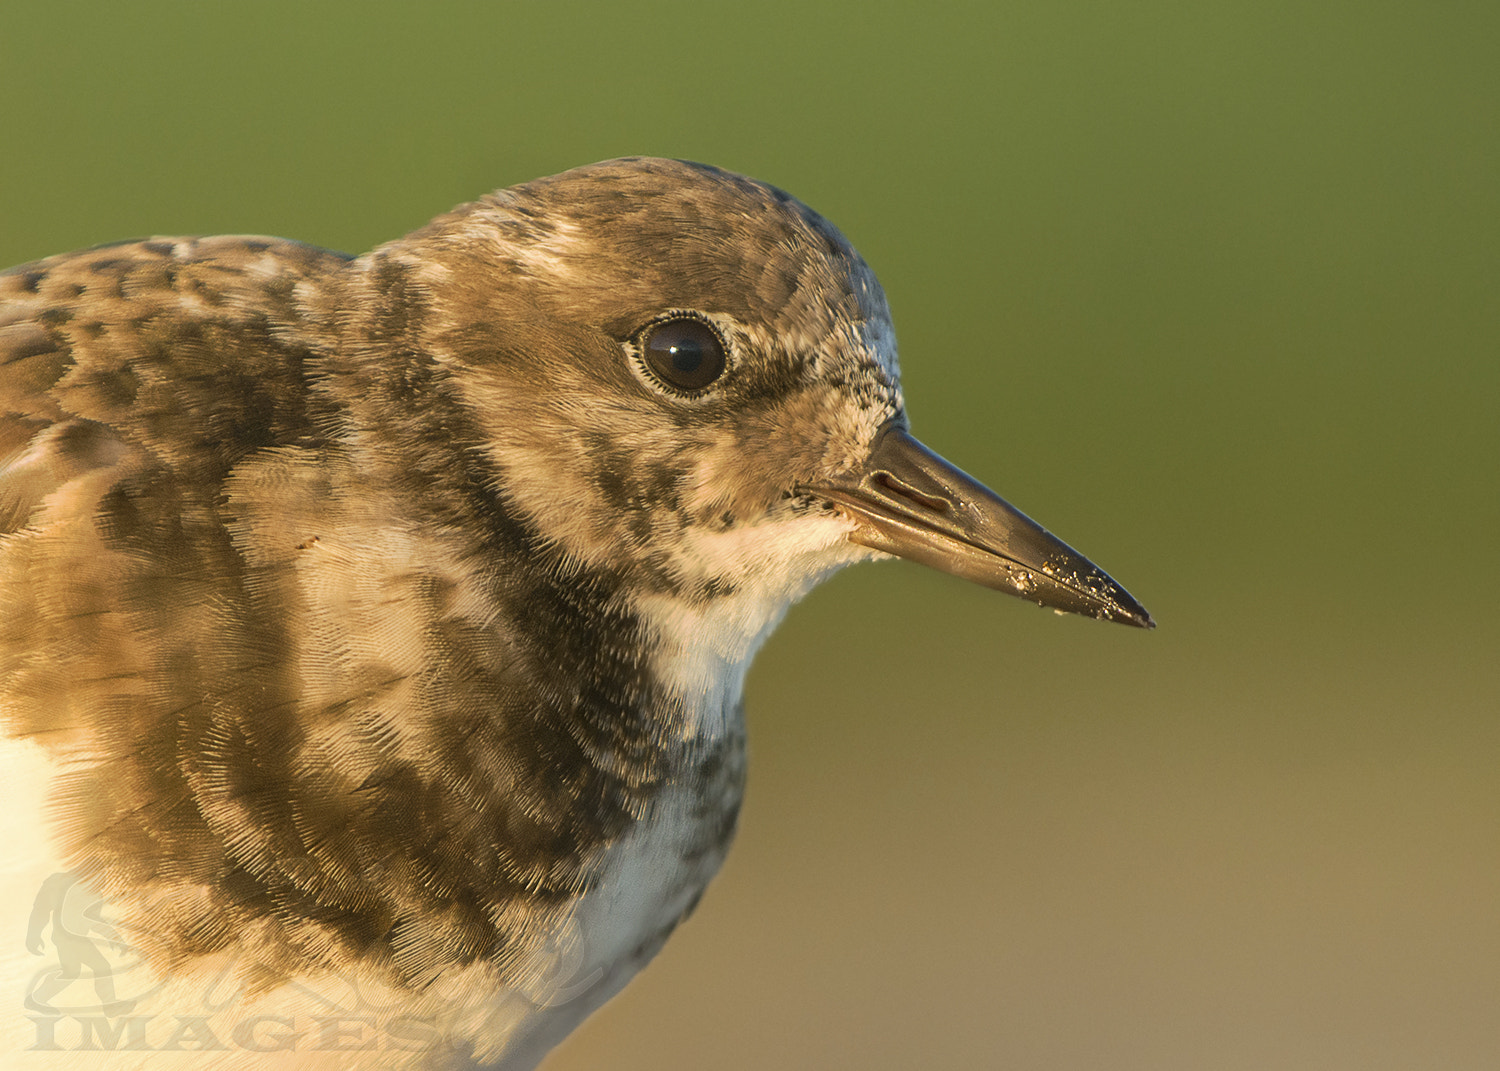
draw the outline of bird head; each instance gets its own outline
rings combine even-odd
[[[1047,606],[1139,626],[1152,624],[1144,609],[1100,569],[910,436],[900,385],[895,338],[884,293],[870,268],[836,228],[803,204],[773,187],[705,165],[658,159],[623,159],[589,166],[492,194],[362,258],[357,267],[392,311],[385,320],[438,369],[476,422],[497,495],[572,567],[623,576],[637,594],[698,604],[739,595],[760,609],[746,611],[753,632],[829,572],[854,560],[887,555],[906,557]]]

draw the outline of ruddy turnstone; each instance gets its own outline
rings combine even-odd
[[[872,271],[832,225],[781,190],[707,165],[625,158],[489,194],[359,258],[270,237],[153,238],[49,258],[0,274],[0,699],[17,794],[51,771],[50,855],[19,842],[11,930],[57,948],[57,967],[32,965],[17,1048],[65,1066],[86,1050],[141,1064],[399,1066],[528,1068],[653,956],[719,868],[734,830],[744,776],[743,680],[751,657],[794,600],[844,564],[889,555],[903,556],[1057,609],[1149,628],[1150,616],[1116,582],[909,434],[887,301]],[[14,797],[11,825],[43,827]]]

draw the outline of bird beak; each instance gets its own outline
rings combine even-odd
[[[1144,628],[1155,628],[1149,613],[1123,588],[1100,569],[984,486],[933,452],[893,422],[881,428],[864,467],[842,477],[800,489],[831,502],[856,524],[848,538],[854,543],[906,558],[1049,607]]]

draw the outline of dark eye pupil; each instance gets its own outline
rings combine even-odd
[[[668,386],[685,391],[700,391],[723,375],[726,363],[722,344],[716,332],[697,318],[683,317],[662,322],[650,327],[643,341],[643,355],[650,370]]]
[[[674,368],[678,371],[686,374],[690,374],[696,371],[702,363],[704,356],[701,347],[696,340],[685,340],[672,347],[669,350]]]

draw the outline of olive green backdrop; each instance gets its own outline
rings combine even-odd
[[[859,567],[814,593],[770,642],[749,679],[753,774],[738,847],[702,906],[650,969],[551,1058],[550,1071],[588,1068],[1469,1069],[1500,1067],[1500,563],[1500,10],[1492,1],[1261,0],[943,4],[260,3],[8,4],[0,8],[0,263],[151,233],[269,232],[359,252],[485,190],[620,154],[704,159],[784,186],[838,223],[880,272],[896,316],[915,431],[1103,565],[1145,602],[1162,626],[1153,634],[1053,614],[906,564]]]

